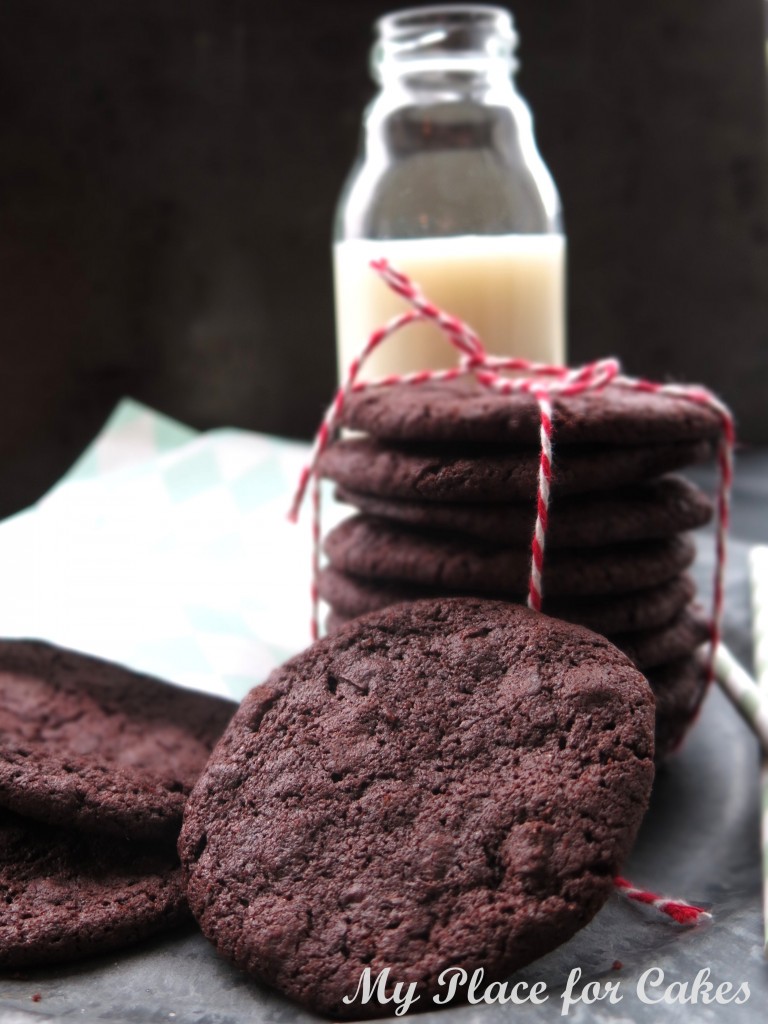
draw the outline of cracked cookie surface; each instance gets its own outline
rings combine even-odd
[[[379,1004],[347,1005],[366,966],[375,974],[389,966],[393,980],[414,984],[427,1010],[441,971],[450,964],[485,968],[487,980],[500,978],[566,940],[591,918],[606,898],[647,806],[653,774],[653,697],[645,680],[616,648],[594,633],[503,602],[446,598],[401,605],[363,617],[294,658],[245,698],[189,799],[179,845],[191,910],[222,955],[303,1004],[331,1015],[351,1017],[387,1013]]]
[[[136,839],[176,841],[186,797],[235,708],[233,702],[176,687],[103,660],[37,641],[1,641],[0,646],[0,805],[35,820]]]

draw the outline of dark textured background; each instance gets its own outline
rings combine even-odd
[[[264,4],[234,0],[4,0],[0,6],[0,306],[4,371],[0,376],[0,515],[21,506],[41,492],[82,449],[118,396],[129,393],[199,427],[228,423],[294,436],[309,436],[335,379],[328,235],[335,199],[353,157],[362,107],[373,91],[366,72],[371,20],[393,6],[368,0]],[[573,361],[617,352],[631,372],[705,380],[736,406],[744,439],[768,442],[768,231],[765,39],[762,0],[652,0],[630,5],[608,0],[517,0],[512,7],[522,36],[520,86],[535,111],[539,143],[563,194],[570,253],[570,350]]]

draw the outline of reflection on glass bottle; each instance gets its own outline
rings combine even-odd
[[[374,328],[403,309],[402,301],[392,296],[368,268],[369,259],[381,256],[416,279],[430,299],[472,324],[491,351],[557,362],[564,361],[564,243],[557,190],[535,146],[530,111],[513,85],[514,50],[517,39],[508,11],[479,5],[414,8],[387,16],[377,23],[378,38],[372,54],[372,73],[382,88],[366,112],[361,152],[345,186],[337,210],[334,245],[338,353],[340,374]],[[366,376],[451,365],[456,359],[432,326],[414,325],[386,345],[369,363]]]

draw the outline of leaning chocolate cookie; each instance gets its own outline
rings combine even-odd
[[[708,618],[699,608],[686,610],[665,626],[626,634],[608,635],[609,641],[625,653],[636,667],[647,675],[648,671],[674,660],[690,657],[711,635],[711,626]],[[353,617],[340,614],[331,609],[325,621],[327,633],[333,633],[345,626]]]
[[[591,919],[607,897],[647,807],[653,775],[653,698],[645,680],[616,648],[594,633],[506,603],[471,599],[441,599],[401,605],[366,616],[295,657],[245,698],[189,799],[179,845],[191,909],[220,954],[306,1006],[337,1017],[377,1016],[393,1010],[375,1001],[362,1004],[358,987],[363,972],[389,970],[392,982],[413,983],[417,1009],[429,1009],[446,965],[485,969],[487,980],[499,979],[563,942]]]
[[[666,624],[656,628],[629,633],[608,635],[608,639],[629,657],[633,664],[643,672],[682,658],[687,658],[711,637],[711,622],[701,608],[695,605],[685,609]],[[332,609],[326,620],[327,633],[335,632],[349,621],[351,617],[345,617]]]

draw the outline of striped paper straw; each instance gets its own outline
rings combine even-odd
[[[721,688],[757,736],[764,755],[768,757],[768,690],[761,690],[757,683],[743,667],[725,645],[721,643],[716,648],[714,663],[715,676]],[[703,662],[706,656],[706,648],[701,648],[700,656]]]
[[[754,661],[759,691],[764,700],[768,700],[768,547],[761,546],[753,548],[750,554],[750,569],[753,619]],[[768,959],[768,753],[764,749],[761,764],[761,842],[763,889],[764,935],[764,954]]]
[[[768,546],[753,547],[750,553],[750,562],[755,670],[759,685],[764,692],[768,691]]]

